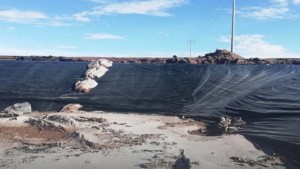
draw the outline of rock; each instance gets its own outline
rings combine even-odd
[[[207,135],[211,135],[214,136],[219,135],[226,134],[229,126],[231,123],[231,122],[230,118],[220,117],[220,118],[219,122],[215,123],[209,124],[206,129],[207,130],[206,133]]]
[[[177,55],[173,55],[173,61],[176,63],[178,63],[179,60]]]
[[[184,59],[180,59],[178,62],[178,63],[185,64],[189,63],[188,59],[186,58],[182,58]]]
[[[59,123],[65,125],[75,127],[73,126],[78,126],[78,122],[71,118],[59,115],[52,115],[51,117],[50,115],[47,119],[50,121]]]
[[[194,161],[189,164],[193,164],[199,166],[200,162],[198,161]]]
[[[143,164],[140,164],[140,168],[151,168],[151,164],[147,163]]]
[[[238,132],[238,128],[234,126],[230,126],[227,128],[227,132],[225,133],[229,134],[233,134]]]
[[[87,67],[88,69],[92,68],[96,68],[97,69],[101,66],[108,68],[112,66],[113,62],[106,59],[100,59],[94,62],[91,62]]]
[[[230,157],[231,160],[239,165],[243,165],[247,164],[247,165],[252,167],[253,168],[263,168],[274,168],[274,166],[283,166],[283,164],[278,157],[274,156],[264,155],[259,157],[255,159],[248,158],[236,157]]]
[[[240,127],[246,124],[247,123],[240,118],[242,117],[236,117],[230,118],[220,117],[220,121],[216,123],[212,123],[207,126],[206,130],[206,134],[209,135],[213,136],[225,134],[232,134],[237,133]]]
[[[221,133],[224,133],[222,134],[226,133],[228,128],[231,123],[231,119],[229,118],[221,117],[220,120],[219,124],[218,122],[218,127]]]
[[[112,66],[113,62],[106,59],[99,59],[98,61],[100,65],[104,66],[104,67],[108,68]]]
[[[149,162],[143,164],[137,165],[141,168],[147,168],[151,169],[160,168],[168,168],[168,169],[172,168],[173,164],[173,162],[172,161],[168,161],[166,158],[158,156],[160,155],[158,154],[154,155],[152,158],[148,159],[145,159]]]
[[[93,117],[91,118],[85,117],[82,117],[74,119],[79,122],[92,122],[103,123],[107,121],[106,119]]]
[[[75,85],[75,90],[79,92],[87,93],[91,91],[91,89],[95,88],[98,84],[95,80],[88,78],[82,81],[78,81]]]
[[[201,59],[202,63],[207,64],[234,64],[242,62],[245,62],[246,59],[234,53],[228,52],[230,51],[217,49],[216,50],[215,52],[206,54],[207,55],[198,58]],[[239,61],[242,60],[244,61]]]
[[[88,69],[92,68],[96,68],[96,69],[100,67],[100,65],[98,61],[97,62],[93,62],[89,63],[87,67]]]
[[[102,77],[108,70],[107,68],[103,66],[99,66],[98,68],[90,68],[87,70],[86,70],[85,74],[85,78],[89,78],[93,79]]]
[[[40,118],[30,118],[24,123],[27,123],[33,126],[37,127],[41,130],[55,130],[61,132],[65,132],[65,129],[60,125],[56,125],[55,123],[51,122],[48,121]]]
[[[204,130],[200,128],[199,129],[193,130],[189,131],[191,130],[188,131],[189,134],[194,135],[201,135],[206,132],[202,131]]]
[[[167,64],[174,63],[178,63],[178,60],[172,59],[167,59],[166,62]]]
[[[175,169],[190,169],[191,167],[190,163],[190,159],[186,158],[184,154],[184,149],[180,154],[179,158],[177,158],[177,159],[174,166],[172,167]]]
[[[149,143],[156,146],[158,146],[160,145],[160,143],[156,141],[153,141]]]
[[[30,103],[26,102],[22,103],[17,103],[4,109],[4,111],[3,111],[5,116],[9,117],[13,117],[20,116],[26,113],[31,113],[32,111],[32,109]]]
[[[83,107],[82,105],[78,104],[67,104],[69,105],[65,105],[60,111],[61,112],[75,112],[79,110],[79,109]]]
[[[193,64],[198,64],[198,63],[195,59],[189,58],[187,58],[188,62],[188,63]]]
[[[242,117],[234,117],[232,120],[231,125],[236,127],[240,127],[246,124],[247,123],[240,118]]]
[[[142,63],[151,63],[151,60],[148,58],[141,58],[140,61]]]

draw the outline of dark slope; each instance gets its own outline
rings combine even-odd
[[[72,87],[85,70],[87,63],[39,62],[0,61],[0,110],[16,102],[29,101],[32,105],[34,110],[46,111],[51,110],[58,110],[67,103],[80,103],[88,110],[102,110],[122,112],[158,113],[185,115],[209,118],[221,116],[242,116],[247,123],[242,133],[250,136],[267,138],[279,143],[284,142],[291,147],[288,151],[299,151],[300,141],[300,66],[294,65],[204,65],[178,64],[114,64],[106,74],[98,80],[99,85],[89,94],[79,94],[73,91]]]

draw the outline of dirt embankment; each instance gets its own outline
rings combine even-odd
[[[300,64],[300,58],[292,58],[270,59],[264,59],[254,58],[246,59],[239,55],[234,53],[232,53],[226,50],[221,50],[217,49],[215,52],[209,53],[203,56],[188,58],[182,58],[175,55],[171,56],[167,58],[161,58],[147,57],[143,58],[127,57],[106,57],[104,58],[117,63],[146,63],[150,64],[152,63],[167,64],[171,63],[186,64]],[[79,57],[73,56],[75,57],[51,56],[0,56],[0,60],[6,60],[29,61],[44,61],[67,62],[94,62],[102,58],[99,57]]]

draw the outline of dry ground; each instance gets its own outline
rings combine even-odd
[[[185,156],[190,159],[192,168],[201,168],[232,169],[243,168],[247,169],[251,168],[274,168],[278,169],[285,168],[278,157],[268,156],[261,151],[256,149],[252,143],[245,139],[242,135],[236,134],[211,137],[203,135],[198,131],[205,130],[206,124],[202,122],[170,116],[126,114],[98,112],[87,112],[79,111],[74,113],[62,112],[58,113],[54,112],[42,113],[37,112],[12,119],[6,118],[0,118],[0,167],[7,168],[101,168],[120,168],[124,169],[141,168],[173,168],[176,160],[180,156],[180,152],[184,149]]]

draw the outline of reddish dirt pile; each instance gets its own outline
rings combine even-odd
[[[29,126],[13,127],[1,126],[0,131],[0,136],[1,140],[10,139],[10,140],[14,140],[18,138],[27,139],[41,139],[47,141],[58,141],[66,139],[69,137],[69,133],[68,132],[64,132],[51,129],[46,132],[43,130],[38,129],[37,127]]]

